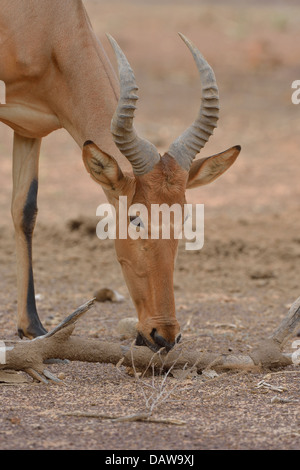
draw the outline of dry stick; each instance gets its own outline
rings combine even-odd
[[[154,354],[146,347],[127,348],[119,344],[108,342],[71,336],[76,322],[81,315],[91,308],[94,303],[94,299],[87,302],[77,309],[54,329],[45,335],[30,341],[20,341],[13,344],[9,343],[6,352],[6,364],[0,364],[0,369],[12,369],[25,371],[38,380],[48,383],[48,379],[55,380],[54,376],[45,369],[44,361],[50,358],[66,359],[73,361],[93,362],[118,364],[122,358],[125,366],[132,366],[133,361],[136,368],[143,370],[151,362],[156,370],[168,370],[176,364],[176,368],[181,369],[197,364],[197,371],[201,371],[209,366],[217,370],[226,370],[259,365],[267,367],[281,367],[292,364],[291,358],[283,355],[280,348],[300,323],[300,297],[293,304],[286,317],[272,335],[266,340],[261,342],[259,346],[249,355],[231,355],[223,356],[218,354],[184,351],[180,344],[166,355]]]
[[[43,338],[49,338],[54,335],[59,331],[71,325],[76,323],[79,318],[85,313],[94,305],[96,298],[95,296],[94,298],[88,301],[79,307],[71,314],[67,317],[61,322],[53,329],[49,332],[44,335]]]
[[[152,417],[147,413],[140,413],[124,416],[117,416],[99,413],[82,412],[78,412],[74,411],[76,412],[62,413],[65,416],[83,417],[101,419],[108,419],[114,422],[140,421],[147,422],[157,423],[162,424],[185,425],[187,422],[173,418],[156,418]]]
[[[43,346],[54,338],[57,348],[59,345],[59,332],[63,332],[67,336],[71,335],[75,326],[76,321],[94,305],[95,297],[82,305],[62,321],[59,325],[49,332],[42,336],[36,338],[30,341],[22,342],[9,342],[6,346],[5,363],[0,363],[0,369],[6,369],[23,370],[35,380],[48,384],[48,379],[57,383],[63,382],[44,367],[43,363],[52,357],[63,359],[65,358],[61,358],[54,347],[53,355],[47,351],[43,351]]]
[[[161,373],[164,366],[164,359],[161,355],[164,349],[165,348],[161,348],[156,354],[158,354],[162,362],[162,366],[159,375],[160,379],[160,383],[158,387],[155,386],[154,377],[154,370],[152,366],[152,386],[150,386],[144,381],[140,378],[136,372],[133,356],[131,357],[137,385],[140,387],[145,401],[146,407],[148,410],[148,420],[152,419],[152,415],[154,408],[167,400],[171,393],[178,387],[180,382],[176,383],[169,392],[165,391],[165,386],[167,378],[171,372],[173,368],[175,368],[176,364],[180,357],[180,353],[171,366],[167,371],[162,380],[161,379]],[[147,397],[145,392],[143,388],[143,385],[150,388],[153,392]],[[147,371],[151,363],[149,363],[146,369]]]
[[[254,352],[251,355],[252,360],[257,364],[261,364],[270,367],[279,367],[292,364],[292,359],[286,355],[282,354],[283,346],[293,333],[300,323],[300,296],[292,305],[289,310],[288,314],[269,338],[261,342]]]
[[[270,338],[277,343],[282,347],[293,333],[300,323],[300,296],[292,305],[289,310],[288,314],[281,323],[279,327],[274,331]]]

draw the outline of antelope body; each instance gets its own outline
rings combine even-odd
[[[83,161],[92,178],[102,186],[109,202],[117,208],[118,197],[127,195],[128,204],[141,203],[150,208],[151,204],[180,204],[183,209],[186,189],[209,183],[228,169],[238,156],[241,147],[237,146],[219,154],[194,161],[195,157],[211,135],[218,119],[218,90],[213,71],[194,45],[181,35],[193,56],[200,74],[202,86],[202,99],[199,113],[194,123],[172,144],[162,157],[151,143],[137,135],[133,125],[133,115],[137,100],[135,78],[126,57],[113,38],[109,39],[117,57],[120,84],[102,46],[95,35],[81,0],[2,0],[0,22],[1,59],[0,64],[0,79],[6,83],[6,104],[0,104],[0,120],[14,130],[12,215],[16,237],[18,299],[18,317],[17,326],[19,336],[36,337],[46,332],[36,312],[32,264],[32,237],[37,213],[38,169],[39,152],[42,138],[59,128],[65,128],[83,150]],[[137,344],[146,344],[155,350],[163,346],[170,349],[179,338],[179,325],[176,319],[173,286],[173,273],[178,241],[172,236],[170,240],[132,239],[116,239],[116,255],[121,265],[126,283],[138,313],[138,333]],[[125,162],[132,170],[128,173],[124,172]]]

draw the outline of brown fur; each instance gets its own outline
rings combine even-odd
[[[83,156],[86,168],[96,182],[102,186],[109,201],[117,208],[120,195],[128,196],[128,204],[139,202],[150,208],[151,204],[179,204],[183,207],[185,200],[185,191],[190,175],[178,165],[170,155],[165,154],[151,171],[141,176],[127,175],[123,170],[131,169],[128,161],[121,155],[113,141],[110,130],[111,121],[118,102],[118,82],[112,66],[93,31],[82,2],[78,0],[29,0],[2,0],[0,23],[2,41],[1,52],[0,77],[6,84],[6,104],[0,105],[0,120],[14,129],[12,214],[15,226],[18,275],[18,327],[22,335],[31,337],[43,334],[44,330],[35,311],[31,253],[31,241],[35,218],[31,213],[29,238],[23,219],[32,180],[38,181],[38,163],[41,138],[63,126],[80,146],[89,139],[89,143],[84,147]],[[138,332],[153,346],[156,334],[157,346],[165,342],[172,347],[180,328],[176,319],[173,286],[173,273],[178,241],[171,236],[171,240],[130,240],[116,240],[116,251],[123,270],[125,279],[139,315]],[[232,164],[238,153],[228,159],[226,153],[205,160],[205,164],[192,168],[191,185],[195,186],[209,182],[227,169]]]
[[[129,237],[122,239],[117,238],[115,242],[117,258],[120,263],[129,291],[138,313],[139,321],[137,326],[140,344],[144,343],[153,348],[163,345],[169,348],[174,344],[179,331],[179,325],[176,319],[173,283],[173,275],[178,243],[171,229],[169,239],[141,239],[133,240]],[[83,158],[86,167],[96,181],[104,187],[109,201],[116,207],[118,217],[118,196],[127,196],[128,207],[133,204],[139,203],[144,205],[148,211],[148,236],[150,232],[151,212],[151,204],[180,205],[183,211],[185,200],[185,193],[190,174],[180,167],[176,161],[169,155],[165,154],[149,173],[137,176],[120,174],[118,165],[114,159],[108,159],[95,144],[89,143],[83,149]],[[210,172],[210,166],[213,171],[218,168],[213,177],[217,177],[217,172],[223,173],[239,153],[229,150],[209,160],[204,172],[204,179]],[[201,180],[202,163],[197,168],[193,167],[191,177],[194,185],[197,179]],[[99,175],[99,165],[95,165],[94,158],[102,163],[102,167]],[[111,184],[110,188],[106,185],[108,176]],[[127,224],[131,224],[128,217]]]

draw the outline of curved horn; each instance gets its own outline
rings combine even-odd
[[[173,157],[182,168],[189,171],[192,162],[196,155],[204,146],[212,134],[214,129],[217,125],[219,110],[219,100],[218,89],[214,73],[212,69],[198,50],[183,34],[178,33],[188,47],[193,56],[200,74],[202,85],[202,99],[199,113],[193,124],[177,139],[172,143],[167,153]]]
[[[135,104],[138,99],[136,92],[138,88],[136,84],[134,74],[124,54],[114,38],[107,34],[109,40],[116,55],[119,73],[120,85],[120,96],[117,108],[112,119],[111,126],[111,130],[113,137],[115,143],[123,155],[128,159],[132,166],[135,174],[140,175],[147,173],[152,170],[155,164],[159,162],[160,156],[155,146],[146,140],[139,137],[134,129],[133,124],[134,112],[136,108]]]

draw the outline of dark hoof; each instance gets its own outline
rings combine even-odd
[[[36,337],[45,335],[47,332],[47,330],[41,324],[39,325],[29,326],[27,330],[25,332],[23,329],[19,328],[18,331],[18,335],[22,340],[24,336],[30,339],[36,338]]]

